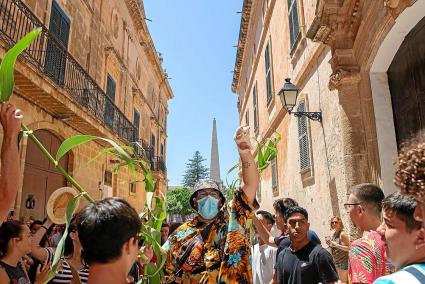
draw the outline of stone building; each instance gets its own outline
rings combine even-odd
[[[272,202],[279,197],[293,197],[310,212],[310,226],[322,236],[329,235],[329,218],[334,215],[341,215],[347,225],[348,220],[344,207],[351,186],[365,181],[380,184],[387,194],[395,190],[392,180],[394,173],[394,161],[401,143],[417,133],[422,134],[424,127],[424,100],[425,90],[425,1],[421,0],[290,0],[286,1],[266,0],[257,1],[245,0],[243,4],[232,91],[237,94],[240,123],[250,125],[253,137],[260,141],[268,138],[276,131],[282,134],[277,160],[263,173],[258,191],[258,198],[263,209],[272,210]],[[322,122],[311,120],[304,116],[298,118],[286,111],[278,94],[285,82],[287,77],[301,90],[294,111],[303,112],[322,112]]]
[[[173,97],[166,72],[162,67],[162,58],[155,48],[145,21],[143,1],[129,0],[122,1],[104,0],[5,0],[0,3],[0,57],[4,56],[5,51],[22,36],[36,27],[43,27],[43,32],[16,64],[15,78],[16,86],[12,102],[23,110],[25,123],[54,155],[63,140],[77,134],[90,134],[112,139],[122,145],[132,145],[138,141],[140,155],[150,164],[159,191],[166,192],[167,180],[165,163],[166,155],[168,100]],[[117,173],[113,171],[119,161],[110,154],[91,161],[106,145],[101,140],[77,147],[60,162],[92,196],[97,199],[108,196],[117,196],[127,199],[138,211],[143,208],[145,197],[143,183],[131,184],[132,177],[126,169]],[[33,217],[39,219],[45,217],[45,205],[50,194],[59,187],[68,185],[66,181],[54,168],[35,146],[33,142],[24,138],[20,145],[22,173],[15,209],[19,217]]]

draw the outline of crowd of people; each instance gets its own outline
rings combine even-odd
[[[417,139],[403,145],[399,154],[394,182],[400,190],[387,196],[379,186],[368,183],[359,184],[352,187],[344,207],[352,223],[360,231],[361,237],[354,240],[345,228],[340,216],[330,217],[330,231],[322,245],[321,239],[309,224],[309,212],[295,200],[289,197],[274,201],[274,212],[260,211],[256,198],[256,189],[259,182],[259,174],[252,154],[248,128],[240,127],[235,134],[235,140],[241,159],[242,186],[235,191],[232,199],[228,201],[219,184],[208,179],[197,182],[189,201],[195,213],[193,218],[182,224],[169,224],[164,222],[161,229],[161,244],[166,257],[162,272],[162,282],[167,283],[296,283],[304,284],[316,283],[425,283],[425,143]],[[143,222],[133,207],[123,199],[108,198],[90,203],[78,211],[72,220],[67,232],[63,255],[55,276],[50,283],[74,283],[105,284],[136,283],[144,273],[143,267],[156,258],[152,248],[143,246],[139,234]],[[63,227],[54,225],[49,219],[28,224],[15,220],[8,214],[17,193],[19,172],[18,135],[22,118],[22,113],[10,103],[3,103],[0,112],[0,121],[3,127],[3,141],[1,147],[0,194],[0,283],[46,283],[55,251],[63,233]],[[252,237],[252,227],[255,235],[253,246]],[[141,251],[145,258],[139,257]]]

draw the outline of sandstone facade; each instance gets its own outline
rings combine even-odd
[[[329,235],[329,220],[332,215],[342,216],[345,224],[350,224],[344,207],[350,187],[358,183],[369,182],[380,184],[387,195],[395,190],[392,180],[394,173],[394,162],[401,140],[394,110],[394,98],[402,96],[391,87],[391,79],[387,73],[407,35],[414,33],[421,34],[425,13],[424,1],[405,0],[391,1],[378,0],[374,1],[350,0],[343,1],[305,0],[276,1],[272,0],[252,1],[246,0],[243,7],[238,46],[232,86],[232,90],[238,97],[238,108],[241,124],[250,124],[253,137],[262,142],[276,131],[283,135],[275,167],[270,167],[263,173],[257,197],[263,209],[273,211],[272,204],[275,199],[286,197],[294,198],[309,211],[311,227],[322,237]],[[302,120],[286,112],[278,95],[285,78],[291,78],[291,82],[301,88],[294,112],[302,103],[305,111],[322,112],[322,123],[306,119]],[[301,134],[308,136],[307,147],[303,147]],[[417,113],[413,112],[404,115],[413,121]],[[268,96],[267,80],[271,81],[271,91]],[[407,130],[417,131],[412,123]],[[424,74],[418,71],[420,78],[424,80]],[[271,59],[266,60],[267,53]],[[270,71],[271,79],[267,78]]]
[[[51,149],[57,149],[58,143],[76,134],[90,134],[112,139],[122,145],[132,145],[136,141],[145,148],[145,160],[152,163],[153,174],[158,186],[158,191],[166,192],[167,180],[165,164],[166,154],[168,102],[173,96],[166,71],[162,67],[162,57],[156,50],[145,22],[143,1],[129,0],[122,1],[62,0],[34,0],[12,1],[4,1],[1,9],[0,52],[1,58],[9,46],[25,33],[39,26],[43,26],[44,31],[38,42],[31,47],[26,55],[20,58],[16,66],[16,89],[11,101],[24,111],[24,122],[50,145]],[[63,164],[93,197],[100,198],[111,195],[125,198],[139,211],[143,208],[145,199],[143,184],[129,185],[132,178],[127,170],[113,173],[118,161],[111,154],[91,161],[106,145],[98,141],[80,146],[68,155]],[[20,144],[21,166],[21,185],[15,207],[16,214],[22,218],[43,218],[46,201],[53,190],[67,184],[33,147],[32,142],[24,138]],[[35,202],[35,207],[30,204],[31,197]]]

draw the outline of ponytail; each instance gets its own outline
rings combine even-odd
[[[23,223],[19,221],[13,220],[5,222],[0,225],[0,257],[4,257],[7,252],[8,246],[10,239],[21,236]]]

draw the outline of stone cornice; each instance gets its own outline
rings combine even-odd
[[[142,46],[145,46],[148,57],[150,58],[160,78],[162,78],[164,72],[151,36],[145,21],[145,13],[143,4],[143,0],[125,0],[125,3],[130,14],[134,24],[140,36]],[[167,79],[165,83],[166,87],[167,99],[173,99],[174,95]]]
[[[345,45],[344,48],[351,48],[355,40],[361,19],[361,11],[360,6],[364,0],[319,0],[316,6],[316,10],[314,19],[306,35],[309,38],[316,42],[322,42],[333,47],[335,44],[338,48],[342,48],[341,46]]]
[[[231,88],[232,92],[236,93],[239,82],[240,74],[243,61],[243,58],[245,47],[248,31],[249,24],[251,13],[253,1],[251,0],[244,0],[242,12],[241,19],[237,49],[236,60],[233,75],[232,87]]]

